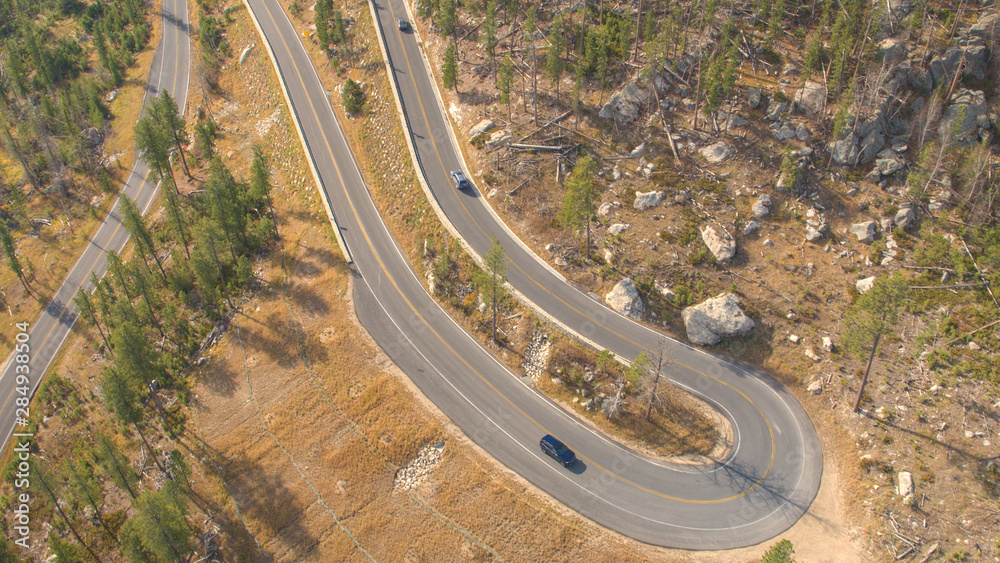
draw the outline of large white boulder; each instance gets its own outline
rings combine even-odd
[[[653,191],[651,192],[637,192],[633,206],[636,210],[642,210],[659,205],[663,198],[665,192],[659,191]]]
[[[706,245],[713,254],[718,262],[723,263],[727,262],[735,256],[736,252],[736,242],[731,235],[724,230],[708,225],[701,229],[701,235]]]
[[[870,277],[859,280],[856,281],[856,288],[858,292],[862,294],[872,289],[874,285],[876,278],[875,276]]]
[[[606,303],[616,311],[626,316],[639,319],[644,311],[644,305],[635,286],[633,281],[629,278],[625,278],[618,283],[605,297]]]
[[[754,327],[754,321],[745,315],[739,307],[738,299],[734,294],[723,293],[700,304],[685,308],[682,313],[688,338],[693,343],[703,345],[713,345],[718,343],[725,337],[744,334]]]
[[[616,224],[612,225],[607,229],[607,234],[614,236],[619,235],[629,228],[630,225],[621,223]]]

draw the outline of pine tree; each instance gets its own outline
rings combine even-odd
[[[908,292],[906,283],[900,276],[878,278],[873,287],[863,294],[848,310],[845,317],[844,345],[851,354],[862,360],[867,356],[867,364],[853,409],[854,413],[859,411],[870,371],[882,336],[895,333],[898,320],[899,310],[905,302]]]
[[[152,115],[146,115],[139,120],[135,129],[135,136],[137,148],[142,154],[150,171],[157,180],[168,178],[171,185],[176,188],[176,182],[173,175],[170,160],[170,151],[171,143],[170,139],[156,121]]]
[[[172,228],[176,231],[180,239],[186,256],[190,260],[190,254],[183,209],[182,210],[178,192],[172,189],[167,189],[162,192],[166,201],[167,217],[168,222]]]
[[[97,439],[97,462],[106,476],[133,499],[137,496],[136,487],[139,477],[127,458],[119,452],[117,447],[109,435],[101,433]]]
[[[588,259],[591,255],[590,242],[590,222],[596,209],[596,202],[599,194],[595,184],[595,176],[597,165],[591,157],[585,156],[578,161],[573,170],[572,176],[566,182],[567,191],[562,207],[559,212],[558,218],[565,228],[575,229],[579,227],[582,221],[586,225],[587,241],[586,252]]]
[[[58,488],[58,484],[56,476],[52,475],[41,463],[33,468],[34,474],[33,483],[37,483],[42,492],[65,523],[74,537],[80,545],[84,547],[87,551],[96,561],[100,562],[101,558],[84,542],[72,520],[67,516],[60,503],[62,493]]]
[[[209,177],[205,184],[205,189],[210,201],[209,213],[211,218],[223,233],[228,244],[229,249],[234,265],[237,261],[237,254],[243,252],[247,247],[247,210],[244,204],[243,189],[236,181],[229,170],[217,157],[211,162]]]
[[[457,15],[457,4],[456,0],[439,0],[439,7],[437,24],[441,31],[443,37],[456,37],[458,16]]]
[[[186,162],[183,145],[189,142],[186,127],[186,121],[181,114],[175,101],[164,88],[153,104],[153,113],[159,125],[171,141],[181,159],[183,169],[188,179],[192,178]]]
[[[98,319],[91,294],[85,288],[81,288],[74,298],[74,302],[77,308],[83,317],[97,328],[104,344],[106,350],[111,354],[111,348],[101,324]]]
[[[132,503],[135,513],[122,527],[123,549],[130,558],[143,558],[151,556],[159,561],[188,561],[195,548],[193,534],[186,521],[188,510],[186,501],[174,482],[168,481],[160,491],[145,491]]]
[[[0,228],[0,244],[7,259],[8,268],[14,273],[22,284],[25,290],[30,293],[30,289],[26,280],[24,272],[17,254],[15,245],[9,229],[5,223]]]
[[[498,238],[494,237],[491,240],[491,245],[487,253],[483,256],[484,268],[480,275],[479,285],[482,293],[490,303],[492,314],[492,337],[494,342],[498,342],[497,337],[497,320],[499,305],[499,301],[503,294],[503,286],[507,279],[506,258],[503,247]]]
[[[249,186],[250,184],[249,194],[252,201],[251,205],[255,208],[259,208],[265,203],[267,204],[274,228],[274,236],[278,237],[277,224],[277,216],[273,206],[271,194],[271,173],[262,149],[260,145],[254,145],[253,150],[253,159],[251,163]]]
[[[459,83],[458,75],[457,54],[457,50],[454,43],[450,43],[447,48],[444,55],[442,65],[442,80],[445,88],[452,89],[457,92]]]
[[[315,5],[314,20],[316,28],[316,37],[322,50],[327,51],[330,45],[330,20],[332,9],[332,0],[318,0]]]
[[[349,114],[357,114],[362,111],[364,102],[364,93],[360,85],[348,77],[342,91],[342,100],[345,110]]]
[[[487,60],[493,71],[495,82],[497,73],[496,56],[496,48],[498,44],[496,16],[497,9],[496,0],[490,0],[486,8],[486,12],[482,26],[480,39],[487,56]]]
[[[513,84],[513,64],[508,54],[504,58],[500,66],[497,76],[497,86],[500,91],[500,101],[508,106],[508,121],[511,121],[512,112],[511,105],[511,88]]]
[[[128,196],[120,198],[123,225],[128,229],[135,241],[135,247],[143,262],[148,264],[148,257],[153,258],[164,280],[166,280],[166,275],[161,261],[157,253],[151,233],[145,220],[137,206]]]
[[[104,501],[104,496],[101,484],[88,455],[81,458],[72,459],[68,460],[69,489],[71,494],[69,498],[78,513],[83,513],[85,507],[90,507],[108,537],[118,544],[117,536],[110,530],[104,519],[103,511]]]
[[[194,126],[195,136],[195,142],[202,159],[211,160],[215,155],[215,140],[218,129],[217,123],[210,117],[198,123]]]

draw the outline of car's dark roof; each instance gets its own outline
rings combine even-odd
[[[557,439],[551,435],[546,434],[541,440],[543,442],[554,447],[563,446],[564,444]]]

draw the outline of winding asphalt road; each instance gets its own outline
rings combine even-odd
[[[446,172],[462,165],[413,33],[397,31],[394,18],[410,19],[401,0],[374,0],[419,166],[446,218],[478,254],[486,251],[492,235],[500,237],[508,256],[509,282],[518,292],[551,319],[595,345],[632,359],[642,351],[655,353],[662,342],[671,363],[663,371],[676,384],[701,397],[728,418],[736,432],[731,456],[716,465],[698,466],[663,463],[640,456],[589,429],[502,366],[432,300],[381,219],[332,110],[327,93],[286,14],[275,0],[245,0],[267,43],[338,228],[354,262],[356,313],[375,339],[419,387],[464,432],[498,460],[563,503],[596,522],[647,543],[686,549],[730,549],[764,542],[787,529],[805,513],[819,489],[823,457],[813,425],[793,396],[770,376],[748,365],[698,350],[623,317],[572,286],[521,245],[491,211],[478,190],[457,193],[450,185]],[[545,433],[555,434],[577,452],[581,462],[566,470],[540,453],[537,440]]]
[[[17,411],[16,398],[34,394],[45,373],[76,321],[77,315],[73,299],[78,290],[93,291],[90,279],[92,271],[100,278],[105,274],[107,266],[107,251],[121,252],[130,236],[122,224],[119,199],[86,247],[78,260],[38,319],[31,323],[28,341],[30,352],[28,383],[19,382],[13,355],[8,356],[0,381],[0,428],[4,438],[2,451],[13,433],[26,431],[24,427],[15,423],[22,414]],[[165,88],[174,98],[183,113],[186,106],[189,78],[190,45],[187,0],[163,0],[162,17],[162,38],[153,59],[146,88],[146,96],[155,95]],[[157,193],[157,186],[145,181],[148,170],[145,163],[138,157],[121,193],[134,200],[139,208],[145,213]],[[31,319],[13,319],[19,323]]]

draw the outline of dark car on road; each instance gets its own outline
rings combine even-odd
[[[545,435],[539,442],[541,448],[543,452],[557,460],[567,468],[576,461],[575,453],[557,439],[550,435]]]
[[[471,185],[464,175],[461,170],[455,170],[450,172],[450,176],[456,188],[460,190],[463,189],[467,189],[471,187]]]
[[[409,25],[407,21],[403,19],[400,18],[395,21],[397,21],[398,29],[402,31],[406,31],[409,29]]]

